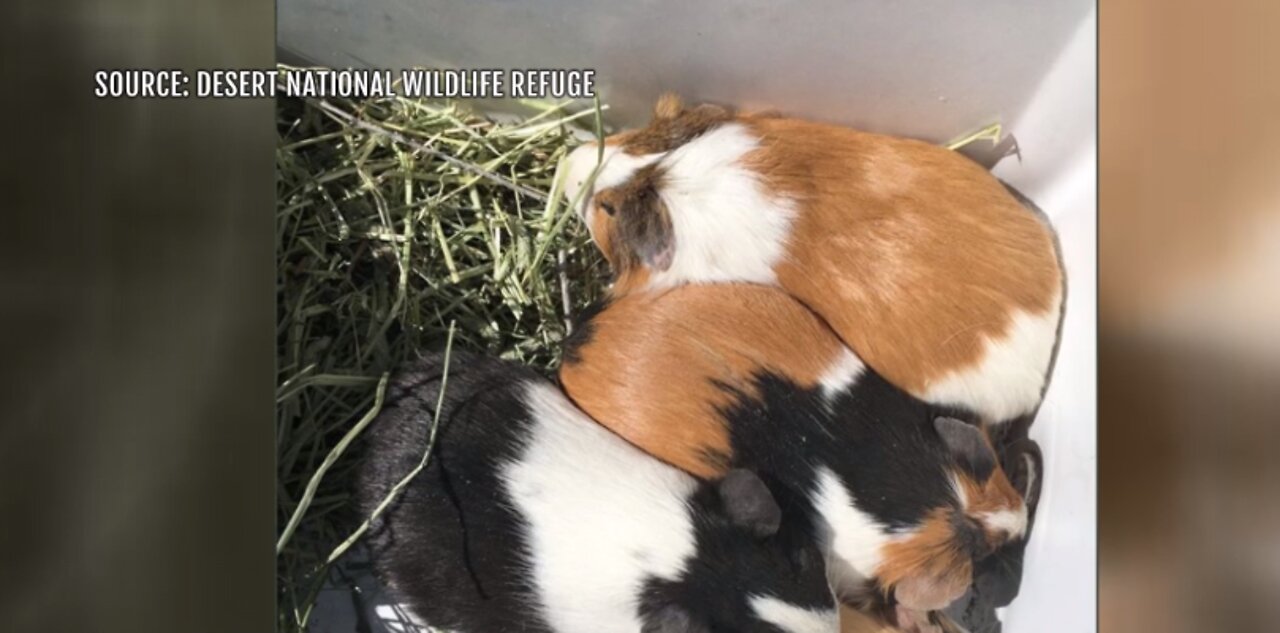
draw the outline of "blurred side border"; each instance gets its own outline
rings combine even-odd
[[[1104,632],[1280,630],[1280,489],[1280,463],[1274,456],[1280,433],[1280,145],[1280,4],[1265,0],[1230,0],[1213,4],[1180,0],[1117,0],[1100,6],[1100,277],[1099,281],[1100,627]]]
[[[274,4],[269,0],[167,3],[132,0],[44,2],[18,0],[0,5],[0,71],[4,125],[0,194],[5,228],[0,229],[0,333],[4,355],[0,409],[0,550],[5,552],[4,574],[0,574],[0,628],[16,631],[263,631],[274,626],[273,331],[274,131],[273,100],[101,100],[93,98],[93,70],[123,68],[271,68],[274,64]]]

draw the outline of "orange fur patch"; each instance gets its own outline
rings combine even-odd
[[[798,212],[783,260],[775,269],[780,285],[824,318],[842,340],[892,383],[920,397],[934,382],[981,362],[987,341],[1007,336],[1018,311],[1040,316],[1051,311],[1064,286],[1050,229],[1024,207],[987,171],[961,154],[931,144],[786,117],[770,112],[735,114],[714,104],[686,108],[675,95],[665,95],[655,107],[655,118],[647,127],[610,136],[609,141],[631,154],[665,152],[685,144],[712,127],[734,120],[744,124],[761,138],[763,146],[746,158],[747,166],[760,174],[768,190],[797,200]],[[628,279],[635,271],[619,270],[614,296],[643,287],[643,279]]]
[[[940,595],[959,596],[972,582],[972,557],[959,546],[951,521],[952,509],[938,509],[933,511],[918,530],[908,538],[891,542],[882,549],[883,560],[875,573],[881,585],[886,591],[891,591],[905,583],[926,583]]]
[[[668,92],[659,97],[655,105],[653,116],[658,119],[675,119],[683,110],[683,104],[681,98],[675,93]]]
[[[965,509],[967,515],[978,519],[981,514],[1005,511],[1017,511],[1025,502],[1009,480],[1002,468],[996,468],[986,482],[980,483],[963,474],[956,476],[967,502]],[[1009,539],[1003,532],[986,529],[986,535],[989,546],[994,549],[1002,545]]]
[[[753,373],[764,368],[785,375],[804,387],[813,387],[844,350],[841,343],[819,318],[778,289],[742,284],[688,285],[662,292],[638,292],[619,297],[591,322],[592,336],[577,352],[578,361],[564,364],[559,375],[566,392],[583,411],[641,449],[696,476],[711,477],[724,473],[731,455],[727,428],[717,408],[730,404],[730,398],[716,383],[723,383],[753,394]]]
[[[847,128],[786,118],[746,117],[741,120],[762,138],[763,146],[747,158],[748,166],[762,175],[769,190],[796,199],[799,210],[786,257],[776,270],[781,285],[824,317],[848,345],[893,383],[916,394],[951,372],[979,362],[987,339],[999,339],[1009,330],[1015,310],[1044,315],[1063,285],[1050,230],[1006,191],[1002,185],[979,165],[950,150],[918,141],[864,133]]]

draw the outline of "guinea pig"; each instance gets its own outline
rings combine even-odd
[[[375,568],[391,590],[425,625],[465,633],[713,633],[721,631],[772,633],[836,633],[840,624],[812,527],[801,517],[784,516],[768,487],[752,472],[735,469],[715,483],[702,482],[641,452],[583,415],[552,382],[517,364],[456,352],[446,372],[441,355],[428,356],[401,374],[389,389],[386,404],[368,430],[368,452],[358,474],[357,495],[365,516],[371,516],[389,491],[422,460],[440,391],[445,390],[430,462],[371,525],[368,536]]]
[[[860,360],[818,317],[779,288],[749,284],[684,285],[662,292],[623,295],[584,320],[567,341],[559,376],[566,393],[586,414],[646,452],[697,476],[712,479],[738,468],[749,468],[777,485],[773,491],[814,518],[827,558],[828,573],[838,597],[849,604],[864,601],[869,589],[918,611],[941,609],[963,594],[972,581],[976,564],[1024,538],[1028,520],[1025,502],[1000,465],[984,427],[954,419],[969,413],[927,403],[896,387]]]
[[[597,143],[577,147],[558,166],[564,190],[614,271],[613,296],[689,283],[738,281],[780,286],[821,316],[843,341],[884,377],[924,401],[967,408],[992,425],[1032,413],[1042,398],[1060,321],[1064,281],[1051,228],[982,167],[958,153],[931,144],[771,114],[736,113],[715,105],[686,106],[669,94],[658,102],[650,125],[605,138],[602,164]]]

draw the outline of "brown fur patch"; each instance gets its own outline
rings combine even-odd
[[[998,467],[985,482],[978,482],[963,473],[958,473],[957,478],[967,500],[965,511],[968,516],[976,518],[983,513],[1018,510],[1024,503],[1022,497],[1014,487],[1003,470]],[[1009,540],[1009,536],[1000,531],[986,529],[986,537],[993,550]]]
[[[621,297],[641,290],[647,287],[652,274],[649,269],[641,267],[619,272],[615,269],[615,279],[609,290],[611,297]]]
[[[954,509],[937,509],[929,515],[918,530],[908,538],[890,543],[882,549],[883,560],[875,573],[885,591],[892,591],[906,583],[923,584],[938,594],[959,597],[972,581],[972,559],[955,537],[952,516]]]
[[[655,106],[654,117],[647,127],[615,135],[624,152],[635,155],[667,152],[683,145],[713,128],[734,118],[733,113],[724,107],[704,103],[692,108],[685,108],[677,95],[669,93],[662,96]]]
[[[676,93],[668,92],[659,97],[654,109],[653,116],[656,119],[675,119],[684,109],[681,98]]]
[[[918,395],[949,373],[979,363],[987,340],[1003,338],[1017,309],[1040,315],[1049,311],[1063,284],[1050,231],[1039,219],[1020,205],[991,174],[961,155],[930,144],[788,118],[745,117],[740,119],[762,138],[763,147],[748,157],[748,166],[762,175],[768,190],[796,199],[799,209],[786,256],[776,270],[781,285],[826,319],[848,345],[893,383]]]
[[[898,633],[897,629],[893,628],[880,614],[863,613],[847,605],[842,605],[840,609],[840,633]]]
[[[786,375],[802,386],[813,387],[844,348],[822,321],[779,289],[742,284],[688,285],[663,292],[639,292],[619,297],[592,320],[592,338],[576,350],[577,362],[562,366],[559,377],[568,395],[592,418],[650,454],[700,477],[723,475],[732,456],[727,429],[717,408],[729,404],[729,396],[715,384],[719,382],[752,393],[752,373],[764,368]]]
[[[592,239],[606,260],[615,271],[619,268],[618,257],[614,250],[614,242],[612,238],[612,226],[614,222],[614,218],[608,215],[600,209],[594,214],[590,216],[590,231]]]
[[[597,244],[620,277],[643,265],[662,271],[670,266],[675,247],[673,230],[670,216],[658,193],[665,173],[659,165],[654,164],[639,168],[630,179],[620,185],[601,191],[594,196],[596,211],[592,235],[598,235]]]

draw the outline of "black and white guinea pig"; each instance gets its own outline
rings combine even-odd
[[[447,377],[435,448],[429,464],[371,526],[369,537],[375,567],[391,589],[424,624],[463,633],[836,633],[839,625],[835,602],[811,528],[799,517],[784,516],[765,483],[749,471],[735,470],[715,484],[705,483],[638,450],[583,415],[551,382],[516,364],[455,351]],[[390,388],[385,407],[368,431],[371,442],[358,478],[358,498],[367,515],[422,458],[441,385],[443,357],[433,354],[402,373]]]
[[[747,282],[779,286],[820,315],[844,342],[887,379],[926,402],[966,407],[991,425],[1031,415],[1040,403],[1057,337],[1064,280],[1051,229],[987,171],[964,156],[932,144],[770,114],[737,113],[711,104],[685,108],[673,95],[659,100],[650,125],[605,138],[601,164],[598,144],[590,143],[570,152],[558,169],[566,197],[581,200],[577,209],[615,273],[613,296],[703,282]],[[599,164],[592,190],[583,190]]]
[[[1024,489],[1005,470],[983,425],[962,422],[951,416],[972,418],[971,412],[929,404],[900,389],[862,362],[817,316],[776,286],[725,284],[688,284],[659,293],[635,293],[619,297],[585,318],[567,342],[559,376],[566,393],[584,413],[647,452],[700,477],[714,479],[736,468],[750,469],[771,482],[782,503],[798,506],[818,523],[833,587],[843,602],[858,603],[879,594],[919,611],[942,609],[965,593],[988,560],[1020,555],[1029,521]],[[991,576],[1005,593],[1016,591],[1016,576]]]

